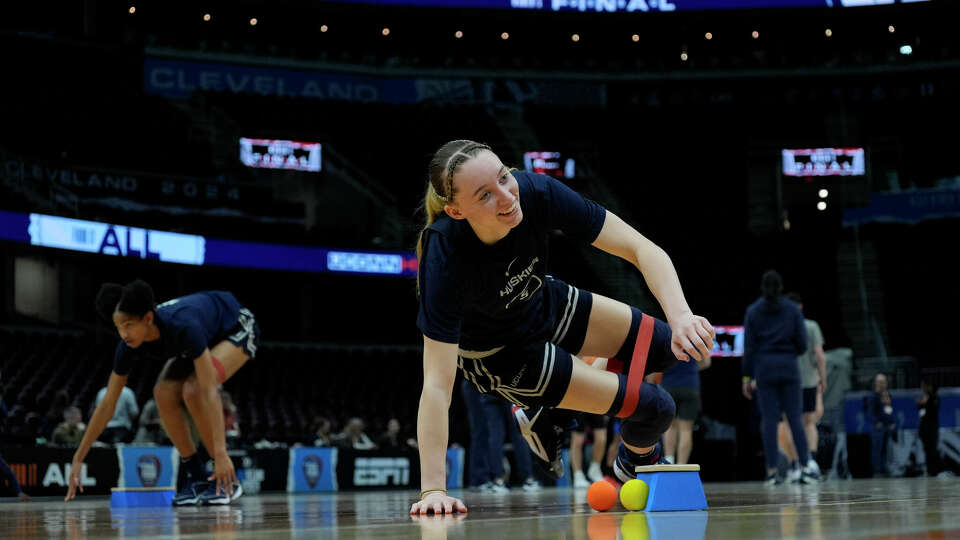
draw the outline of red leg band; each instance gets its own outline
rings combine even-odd
[[[626,418],[634,414],[639,398],[639,392],[643,382],[644,372],[655,324],[654,318],[644,314],[638,331],[636,344],[634,350],[627,381],[627,387],[621,411],[615,415],[620,418]]]
[[[216,358],[211,355],[212,363],[218,374],[218,383],[223,384],[226,379],[226,374],[225,369],[221,362]]]

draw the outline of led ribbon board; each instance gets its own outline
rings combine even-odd
[[[28,214],[0,211],[0,239],[42,247],[113,256],[117,256],[191,265],[222,266],[305,272],[327,272],[396,277],[415,277],[418,269],[417,256],[411,252],[380,252],[335,250],[319,247],[261,243],[214,238],[38,214]]]

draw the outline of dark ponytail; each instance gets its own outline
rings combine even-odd
[[[106,321],[111,322],[115,310],[134,316],[140,317],[155,309],[155,303],[153,290],[145,281],[138,279],[122,286],[115,283],[103,283],[95,299],[95,309],[98,315]]]
[[[774,270],[767,270],[762,277],[761,288],[764,299],[766,300],[768,304],[777,304],[782,294],[783,288],[783,283],[780,274]]]

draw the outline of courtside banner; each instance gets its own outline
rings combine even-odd
[[[419,455],[417,449],[387,450],[357,450],[348,448],[340,450],[338,463],[336,469],[339,487],[344,490],[398,488],[412,489],[420,484]]]
[[[854,391],[845,393],[843,404],[845,430],[847,434],[871,434],[875,428],[877,420],[872,409],[872,391]],[[921,389],[894,389],[889,391],[891,399],[890,411],[896,422],[896,430],[918,430],[920,423],[920,415],[915,401],[922,395]],[[940,428],[955,430],[960,426],[960,387],[942,387],[937,393],[940,400],[939,419]]]
[[[297,447],[289,450],[289,463],[287,487],[287,491],[292,493],[307,492],[324,492],[335,491],[339,488],[336,474],[339,449],[329,447]]]
[[[119,481],[117,487],[126,488],[168,488],[175,489],[179,462],[179,456],[174,447],[170,446],[121,446],[116,449],[120,470]]]
[[[13,471],[23,491],[32,496],[53,496],[64,497],[67,493],[69,476],[75,448],[37,447],[12,447],[0,447],[0,453]],[[119,470],[116,450],[107,448],[91,448],[82,466],[81,473],[82,495],[109,495],[111,488],[117,485]],[[10,488],[2,485],[4,480],[0,479],[0,495],[11,495]]]

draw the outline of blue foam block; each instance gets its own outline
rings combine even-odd
[[[667,472],[642,472],[637,474],[637,478],[647,483],[649,490],[647,502],[644,511],[670,511],[703,510],[708,508],[704,491],[697,471],[669,471]]]
[[[646,514],[651,539],[672,539],[701,540],[705,538],[708,516],[707,512],[698,511],[694,512],[674,513],[654,513]]]
[[[174,495],[174,489],[169,489],[143,490],[132,491],[114,489],[111,494],[111,507],[154,507],[171,506]]]

